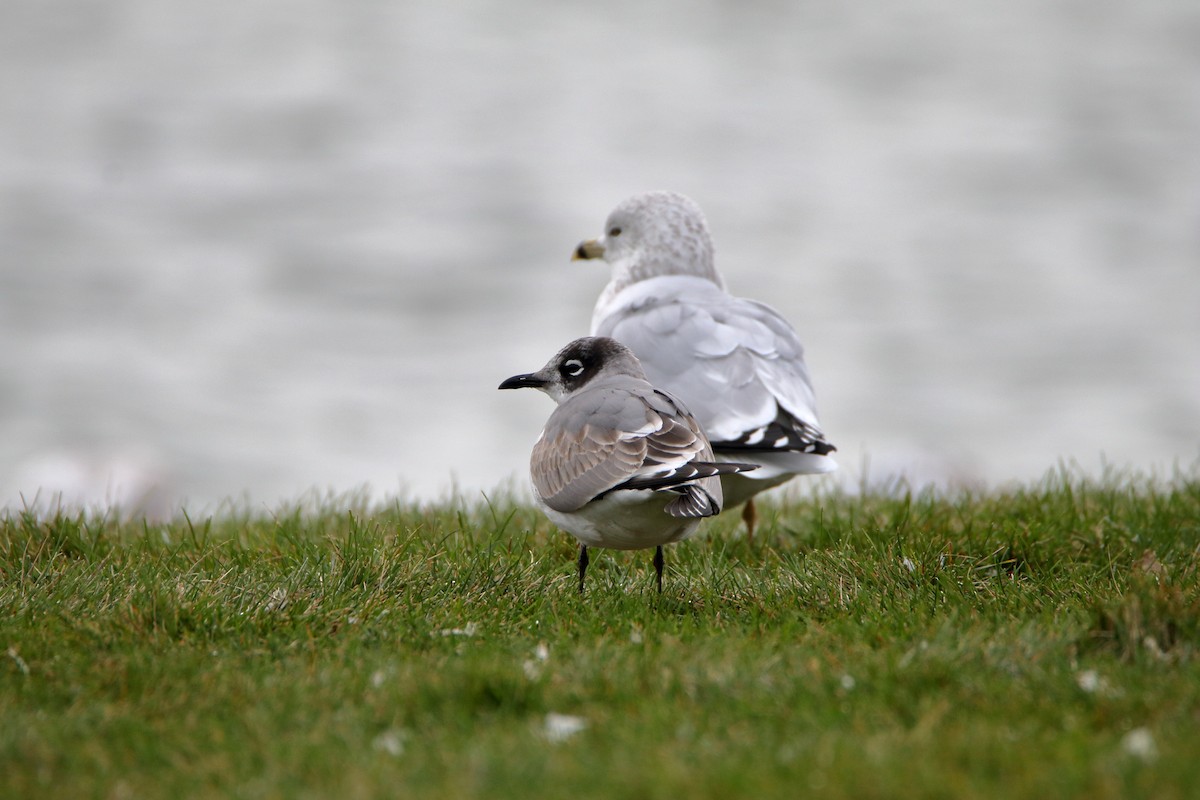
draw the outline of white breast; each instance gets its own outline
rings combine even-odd
[[[559,527],[570,533],[582,544],[592,547],[626,550],[642,549],[675,542],[690,536],[698,526],[700,520],[670,517],[663,509],[674,496],[667,492],[620,490],[591,502],[573,513],[563,513],[540,504],[546,516]]]

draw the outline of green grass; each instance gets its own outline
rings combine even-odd
[[[624,798],[829,797],[1197,797],[1200,786],[1200,478],[1086,480],[1057,472],[1037,486],[965,495],[818,495],[767,507],[753,547],[743,539],[735,513],[711,522],[699,538],[668,549],[665,592],[654,593],[650,552],[594,551],[586,597],[575,592],[574,543],[534,510],[506,502],[372,508],[352,499],[272,515],[234,511],[161,525],[85,515],[0,518],[0,797],[620,797]],[[575,735],[553,736],[554,714],[583,721]]]

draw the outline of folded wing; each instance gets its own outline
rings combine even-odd
[[[593,326],[595,335],[611,336],[629,346],[638,357],[651,382],[685,399],[717,451],[788,451],[824,455],[836,449],[826,440],[817,420],[814,395],[801,344],[794,330],[775,310],[765,304],[730,296],[710,281],[686,276],[664,276],[639,282],[616,297],[610,308],[598,310]]]
[[[666,508],[668,515],[686,517],[710,516],[720,512],[720,483],[706,480],[717,475],[754,469],[754,464],[718,463],[698,424],[675,399],[634,379],[622,379],[576,398],[570,398],[555,410],[533,451],[531,471],[536,491],[549,508],[569,513],[610,492],[626,490],[670,491],[678,495]]]

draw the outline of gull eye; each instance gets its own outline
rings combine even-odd
[[[621,227],[614,226],[609,230],[607,235],[610,237],[616,237],[620,235],[622,231]]]
[[[584,367],[581,361],[576,358],[565,361],[561,370],[564,375],[571,377],[578,377],[584,371]]]

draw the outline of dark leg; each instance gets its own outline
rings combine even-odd
[[[584,580],[586,571],[589,561],[586,545],[581,545],[578,561],[579,589],[581,596],[584,591]]]
[[[654,566],[656,571],[658,592],[661,594],[662,590],[662,578],[664,563],[662,546],[660,544],[656,549],[653,561]]]
[[[754,503],[753,498],[746,501],[743,510],[742,518],[747,527],[747,535],[748,543],[752,543],[754,530],[758,515]]]

